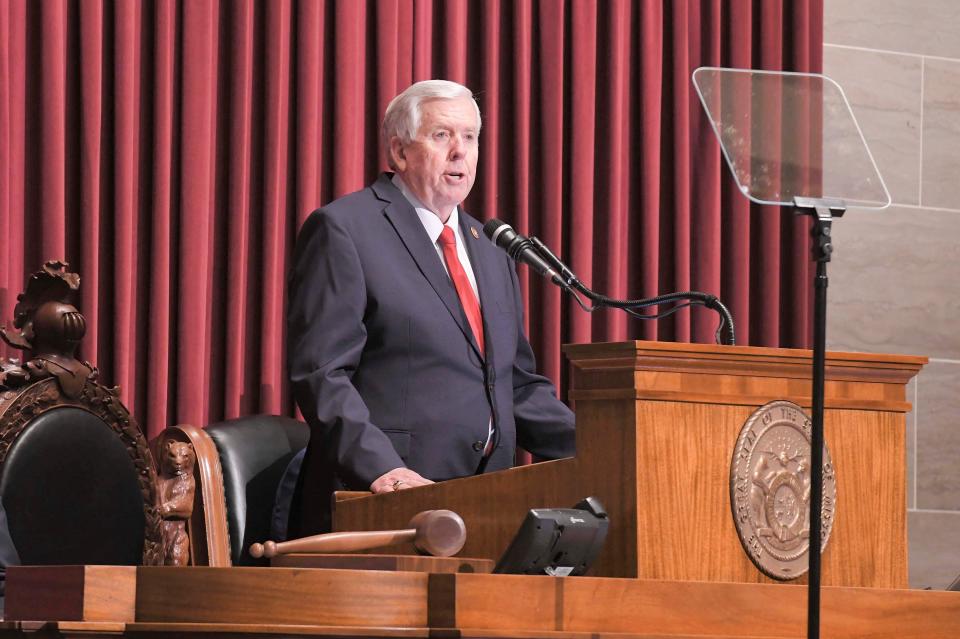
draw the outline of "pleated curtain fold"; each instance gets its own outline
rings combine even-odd
[[[122,397],[150,436],[172,423],[205,423],[248,413],[294,413],[284,369],[285,279],[297,228],[313,209],[371,182],[385,166],[377,128],[384,109],[395,94],[417,79],[449,78],[474,89],[483,114],[479,177],[465,208],[479,219],[500,218],[551,246],[587,285],[612,297],[635,298],[691,288],[716,294],[731,308],[741,344],[801,347],[809,342],[810,276],[806,220],[748,203],[734,187],[691,83],[691,71],[701,65],[818,72],[822,65],[822,0],[774,1],[378,0],[147,0],[141,1],[5,0],[0,5],[0,323],[9,324],[26,277],[48,259],[63,258],[83,277],[79,304],[89,324],[81,355],[99,366],[104,382],[121,386]],[[637,339],[712,342],[718,317],[702,309],[686,309],[657,322],[639,322],[613,310],[586,314],[554,287],[520,267],[530,336],[543,372],[562,383],[562,343]]]

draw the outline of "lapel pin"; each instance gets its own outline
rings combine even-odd
[[[479,234],[476,228],[475,227],[471,227],[471,233],[475,239],[479,239]]]

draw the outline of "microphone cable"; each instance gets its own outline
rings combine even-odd
[[[568,267],[538,238],[531,236],[528,241],[552,267],[567,286],[563,287],[571,293],[582,309],[589,313],[605,307],[621,309],[637,319],[654,320],[667,317],[684,308],[695,306],[703,306],[716,312],[720,319],[715,335],[716,343],[723,344],[723,333],[726,328],[728,345],[735,345],[735,329],[732,314],[716,296],[698,291],[689,291],[669,293],[650,298],[626,300],[617,299],[595,292],[582,283]],[[639,309],[665,304],[676,303],[682,301],[687,302],[655,314],[640,313]],[[574,288],[593,302],[589,306],[575,293]]]
[[[727,334],[727,344],[735,345],[735,334],[733,318],[729,311],[716,296],[696,291],[675,292],[644,299],[620,300],[595,292],[581,282],[567,265],[562,262],[542,241],[532,236],[528,238],[518,233],[508,224],[495,218],[487,221],[483,228],[484,234],[497,246],[502,249],[515,261],[525,263],[571,294],[583,310],[590,313],[604,307],[617,308],[639,319],[648,320],[665,318],[684,308],[695,306],[703,306],[717,312],[720,319],[715,335],[716,342],[722,345],[724,328]],[[664,304],[677,304],[667,310],[653,314],[641,313],[640,309]],[[581,298],[579,292],[591,301],[589,305]]]

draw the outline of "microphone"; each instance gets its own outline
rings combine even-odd
[[[497,219],[490,219],[483,227],[484,234],[497,246],[504,250],[511,258],[518,262],[524,263],[542,275],[549,278],[556,284],[567,289],[567,285],[554,269],[545,261],[537,251],[533,243],[529,239],[518,233],[508,224]]]
[[[567,284],[580,289],[581,284],[576,276],[567,265],[562,262],[543,242],[536,237],[532,236],[528,239],[541,257],[550,264],[553,269],[558,272],[562,280]]]

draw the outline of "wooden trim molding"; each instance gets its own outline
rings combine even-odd
[[[811,374],[812,350],[797,349],[691,344],[664,342],[634,341],[613,343],[564,345],[563,350],[574,366],[585,371],[590,369],[659,370],[689,373],[736,374],[742,375],[807,379]],[[826,362],[828,380],[869,381],[903,384],[913,377],[930,360],[923,356],[836,352],[828,352]]]
[[[280,637],[301,634],[367,637],[481,637],[565,639],[623,639],[629,637],[773,637],[788,639],[804,636],[807,589],[793,586],[689,581],[512,575],[434,574],[280,568],[242,568],[152,567],[130,568],[119,582],[113,568],[73,567],[21,567],[10,572],[7,591],[21,602],[8,617],[26,631],[30,620],[62,623],[62,630],[123,631],[128,637],[162,632],[176,637],[210,635]],[[923,637],[927,639],[951,639],[960,633],[960,593],[900,589],[825,587],[822,592],[821,634],[837,639],[856,639],[860,637]],[[113,585],[115,599],[102,596]]]
[[[760,406],[773,399],[787,399],[805,407],[812,404],[812,353],[807,350],[633,341],[629,342],[563,346],[572,368],[569,398],[575,401],[624,399]],[[908,412],[912,405],[906,400],[904,387],[929,360],[924,356],[832,352],[827,354],[825,408],[841,409]]]

